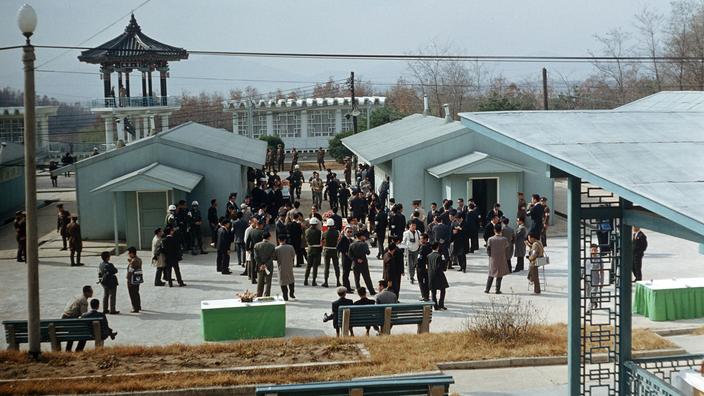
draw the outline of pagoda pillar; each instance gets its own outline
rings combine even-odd
[[[110,96],[111,90],[111,74],[108,68],[102,68],[102,76],[104,87],[104,98],[108,99],[111,95]],[[107,106],[107,99],[106,101],[106,108]]]
[[[142,97],[146,97],[147,95],[147,84],[146,80],[147,76],[145,69],[141,71],[142,75]]]
[[[148,96],[151,97],[153,96],[152,81],[152,77],[151,68],[148,72]]]
[[[159,70],[160,74],[160,85],[161,101],[161,105],[166,107],[167,103],[167,69],[163,68]]]
[[[118,77],[118,86],[116,94],[118,95],[117,104],[118,107],[122,107],[123,88],[122,72],[118,71],[117,73]]]
[[[125,85],[126,97],[129,98],[130,98],[130,74],[129,72],[125,72]]]

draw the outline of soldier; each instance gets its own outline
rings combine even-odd
[[[293,173],[294,169],[297,169],[296,166],[298,163],[298,158],[299,154],[296,148],[295,147],[292,149],[292,153],[291,168],[290,168]]]
[[[272,170],[273,162],[273,156],[274,154],[271,148],[268,148],[267,151],[265,159],[265,170],[270,171]]]
[[[18,245],[17,250],[17,257],[16,255],[17,262],[26,262],[26,220],[24,212],[18,211],[15,215],[14,227],[16,234],[16,240]]]
[[[67,239],[68,235],[66,231],[66,228],[70,222],[70,213],[66,210],[64,210],[64,205],[60,203],[56,205],[58,210],[57,217],[57,232],[62,236],[63,247],[59,250],[67,250]]]
[[[327,221],[327,229],[322,236],[322,244],[324,248],[324,278],[325,280],[321,287],[328,287],[328,281],[330,266],[330,261],[332,260],[335,273],[337,287],[341,286],[340,281],[340,273],[338,256],[337,251],[337,245],[340,234],[339,233],[335,226],[335,220],[330,217]]]
[[[172,204],[168,206],[168,212],[167,214],[164,222],[165,226],[164,228],[171,228],[175,230],[177,227],[176,216],[175,218],[176,206]]]
[[[317,286],[316,280],[317,276],[318,267],[320,264],[322,248],[321,247],[321,239],[322,237],[321,230],[317,227],[320,222],[316,217],[312,217],[309,221],[310,227],[305,232],[305,239],[308,246],[307,259],[304,281],[304,286],[308,286],[308,280],[312,267],[313,275],[312,286]]]
[[[325,150],[321,147],[320,146],[316,153],[317,155],[317,163],[319,167],[319,170],[321,170],[325,169],[325,163],[324,159],[325,155]]]
[[[71,221],[67,227],[67,233],[69,241],[70,253],[70,266],[82,266],[85,264],[81,263],[82,239],[80,226],[77,222],[78,218],[77,216],[72,216]],[[74,262],[74,256],[76,257]]]
[[[291,184],[292,188],[296,195],[296,199],[300,199],[301,192],[301,188],[304,181],[304,177],[302,173],[298,164],[294,164],[293,167],[293,171],[291,177]]]
[[[203,219],[201,214],[199,210],[199,205],[198,201],[193,201],[191,205],[191,209],[188,213],[188,218],[191,225],[190,231],[191,249],[191,255],[197,255],[196,248],[200,251],[200,254],[208,254],[203,249],[202,235],[202,231],[201,227]]]
[[[180,244],[182,251],[187,251],[190,247],[190,236],[189,232],[190,228],[187,205],[185,200],[181,200],[178,202],[177,209],[175,215],[176,220],[178,229],[176,234]]]
[[[277,155],[278,171],[283,172],[284,168],[285,157],[285,153],[284,148],[282,144],[279,144],[277,148]]]

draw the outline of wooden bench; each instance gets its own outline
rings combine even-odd
[[[418,333],[425,333],[429,332],[429,328],[432,317],[432,311],[433,303],[429,302],[417,303],[382,304],[368,305],[348,305],[339,307],[337,316],[338,324],[341,329],[342,336],[350,336],[350,328],[357,327],[376,326],[380,327],[382,334],[390,334],[391,327],[395,325],[407,325],[414,324],[418,326]]]
[[[294,395],[299,396],[331,396],[398,395],[416,395],[443,396],[449,394],[449,386],[454,383],[452,376],[444,375],[426,375],[422,376],[393,377],[374,379],[331,382],[324,382],[256,387],[256,396]]]
[[[103,342],[100,321],[92,318],[80,318],[78,319],[52,319],[40,321],[40,342],[50,342],[53,351],[61,351],[61,342],[74,341],[95,341],[95,348],[103,347]],[[28,322],[25,320],[10,320],[2,322],[5,330],[5,335],[8,349],[15,350],[19,350],[19,345],[23,343],[28,343]]]

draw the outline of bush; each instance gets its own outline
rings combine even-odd
[[[353,134],[352,130],[338,133],[329,141],[328,154],[334,158],[338,162],[342,163],[345,157],[350,157],[354,154],[342,144],[341,140]]]
[[[259,137],[260,140],[267,142],[268,147],[274,149],[276,149],[280,143],[285,149],[285,145],[282,139],[277,135],[264,135]]]
[[[487,307],[469,319],[466,326],[468,331],[476,334],[486,340],[496,342],[508,342],[519,341],[525,337],[534,333],[539,325],[544,323],[544,313],[536,307],[532,301],[524,301],[515,296],[504,296],[502,297],[491,297]]]

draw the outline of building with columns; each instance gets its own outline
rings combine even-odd
[[[295,99],[265,100],[256,101],[246,100],[230,100],[224,102],[224,111],[232,113],[233,133],[256,138],[265,135],[277,135],[284,141],[287,151],[295,147],[299,151],[315,150],[319,147],[327,148],[329,141],[336,133],[353,130],[351,114],[354,108],[351,97],[339,97],[335,98],[317,98]],[[358,97],[356,106],[359,112],[358,118],[358,124],[362,129],[365,125],[369,128],[369,115],[375,108],[384,106],[386,97]]]
[[[0,107],[0,142],[23,144],[24,140],[24,107]],[[48,152],[50,139],[49,138],[49,117],[57,116],[58,106],[36,106],[35,112],[37,137],[36,141],[37,147],[37,153],[42,154]]]
[[[113,147],[119,142],[122,144],[149,136],[159,130],[168,129],[170,115],[181,107],[178,98],[168,96],[167,83],[169,72],[168,61],[177,61],[189,58],[186,49],[166,45],[151,38],[143,33],[133,14],[129,23],[121,35],[95,48],[83,51],[78,58],[81,62],[99,64],[103,83],[103,97],[95,100],[91,104],[91,111],[99,115],[105,121],[105,142],[107,150]],[[133,95],[140,87],[130,87],[135,73],[141,81],[141,95]],[[153,87],[153,76],[157,71],[159,76],[159,96]],[[116,74],[115,86],[112,79],[112,74]]]

